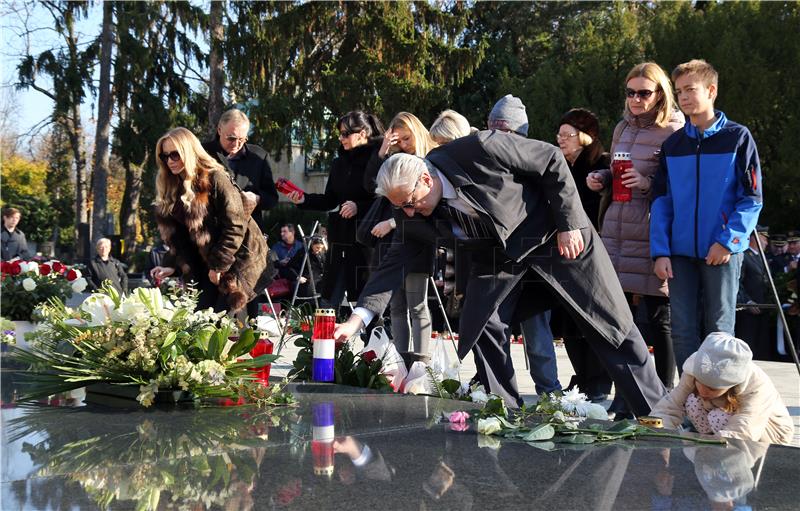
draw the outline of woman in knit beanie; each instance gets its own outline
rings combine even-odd
[[[610,157],[605,151],[599,135],[599,123],[595,114],[585,108],[574,108],[564,114],[559,123],[556,140],[568,164],[575,182],[584,210],[597,230],[598,226],[600,195],[589,189],[586,183],[588,174],[610,167]],[[562,337],[575,373],[568,388],[577,387],[594,402],[603,402],[611,390],[611,379],[596,355],[583,338],[580,331],[568,315],[559,306],[553,309],[551,324],[555,334]]]

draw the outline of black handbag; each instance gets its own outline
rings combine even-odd
[[[357,228],[356,239],[360,244],[373,249],[381,239],[370,233],[377,223],[392,217],[391,204],[385,197],[380,197],[375,199],[367,212],[360,220]]]

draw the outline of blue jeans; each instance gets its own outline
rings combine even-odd
[[[521,328],[525,341],[525,347],[530,365],[530,373],[535,385],[536,394],[548,393],[562,389],[558,379],[556,355],[554,349],[553,336],[550,326],[551,311],[547,310],[531,317],[521,323]]]
[[[734,334],[736,304],[743,253],[731,254],[729,262],[723,265],[711,266],[706,264],[705,260],[680,256],[672,256],[671,261],[674,278],[669,281],[673,346],[678,370],[682,375],[683,365],[687,358],[697,350],[707,334],[718,331]]]

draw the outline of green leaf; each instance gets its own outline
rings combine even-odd
[[[216,330],[212,327],[206,327],[201,329],[196,332],[194,337],[195,341],[194,344],[201,349],[204,354],[208,351],[209,342],[212,335]]]
[[[458,380],[450,379],[446,379],[441,382],[441,386],[443,387],[445,391],[452,395],[456,393],[461,388],[461,384]]]
[[[162,344],[162,349],[167,347],[174,343],[177,337],[177,332],[173,331],[168,334],[164,340]]]
[[[258,339],[253,330],[249,328],[247,328],[240,331],[239,338],[231,348],[228,353],[230,358],[235,358],[251,351],[255,345]]]
[[[507,411],[502,399],[503,398],[494,398],[489,400],[488,400],[483,409],[484,415],[494,415],[500,417],[507,417]]]
[[[638,422],[629,419],[625,419],[617,422],[612,426],[604,430],[608,432],[623,433],[628,433],[636,431],[639,426]]]
[[[272,363],[276,360],[280,358],[278,355],[273,355],[271,354],[267,355],[265,354],[252,359],[243,360],[233,363],[228,367],[237,368],[249,368],[262,367],[268,364]]]
[[[534,442],[548,440],[552,439],[555,435],[555,430],[551,425],[547,424],[539,424],[530,429],[521,439],[528,442]]]

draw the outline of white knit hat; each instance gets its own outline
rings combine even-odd
[[[743,341],[725,332],[713,332],[707,336],[696,353],[687,360],[683,369],[705,385],[714,389],[728,388],[743,383],[749,375],[752,358],[752,353],[748,345]]]

